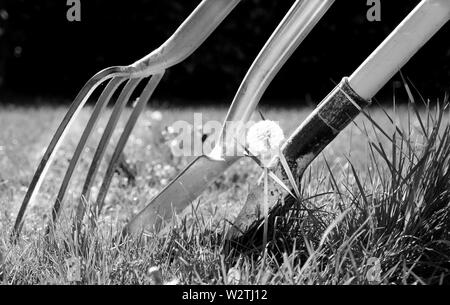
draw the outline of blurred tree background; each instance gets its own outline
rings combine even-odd
[[[88,78],[101,69],[113,65],[127,65],[142,57],[157,47],[168,38],[201,0],[139,0],[129,1],[81,0],[81,22],[67,22],[66,13],[69,8],[65,0],[0,0],[0,89],[3,95],[55,98],[59,101],[66,102],[74,96]],[[420,0],[381,0],[381,22],[369,22],[365,16],[369,7],[366,0],[337,0],[335,4],[288,62],[273,82],[264,98],[264,102],[283,101],[287,104],[315,104],[323,98],[343,76],[350,74],[417,4]],[[197,51],[183,63],[169,69],[155,95],[155,99],[177,104],[214,101],[230,102],[250,65],[294,0],[243,0],[235,10]],[[404,69],[405,73],[426,97],[441,97],[450,87],[450,30],[448,25],[426,45]],[[382,98],[392,96],[393,81],[378,95]],[[18,103],[28,99],[16,99]]]

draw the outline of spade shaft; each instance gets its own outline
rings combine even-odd
[[[297,0],[270,38],[255,60],[243,81],[227,114],[222,132],[212,153],[208,156],[203,156],[196,159],[164,189],[138,214],[127,224],[123,231],[123,235],[138,235],[143,232],[159,232],[161,221],[169,221],[173,216],[173,212],[178,213],[183,210],[204,191],[209,184],[237,160],[240,156],[223,154],[223,140],[227,138],[225,134],[226,128],[226,122],[245,123],[253,113],[259,101],[267,87],[289,57],[307,36],[329,8],[335,0]],[[180,192],[183,187],[184,191]],[[233,149],[229,151],[237,151]]]

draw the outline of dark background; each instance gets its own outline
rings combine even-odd
[[[3,96],[27,98],[3,98],[0,102],[29,103],[39,97],[45,101],[68,102],[94,73],[108,66],[129,64],[142,57],[157,47],[168,38],[201,0],[141,0],[127,1],[81,0],[81,22],[68,22],[66,18],[68,7],[65,0],[0,0],[0,89]],[[368,7],[365,0],[338,0],[277,76],[263,98],[266,103],[283,101],[287,104],[317,104],[343,76],[349,76],[359,65],[420,1],[416,0],[381,0],[382,22],[369,22],[366,18]],[[155,100],[176,104],[215,101],[230,102],[247,70],[263,45],[295,0],[243,0],[234,11],[199,49],[184,62],[170,69],[155,93]],[[450,87],[450,28],[448,23],[408,64],[403,71],[426,98],[442,97]],[[390,82],[377,97],[382,100],[390,98],[394,82]]]

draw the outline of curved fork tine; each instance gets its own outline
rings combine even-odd
[[[16,218],[15,224],[12,231],[11,236],[12,242],[16,242],[22,228],[24,215],[29,204],[33,202],[48,169],[53,160],[56,151],[59,147],[67,132],[73,122],[93,91],[103,82],[113,77],[118,76],[125,75],[128,73],[124,67],[111,67],[101,71],[92,77],[85,85],[78,94],[58,128],[45,152],[33,177]]]
[[[52,214],[52,220],[54,226],[60,213],[65,195],[74,171],[78,163],[79,159],[92,132],[96,125],[101,114],[106,107],[112,96],[117,89],[126,79],[118,77],[112,79],[104,89],[95,106],[90,118],[85,128],[74,153],[71,160],[65,175],[53,207]]]
[[[119,159],[130,135],[140,115],[144,110],[150,98],[163,76],[164,72],[154,75],[149,81],[147,85],[143,91],[139,99],[138,103],[131,114],[122,134],[118,142],[112,157],[109,164],[97,198],[94,210],[97,214],[95,216],[96,218],[100,214],[103,207],[104,201],[107,193]]]
[[[112,135],[117,124],[121,114],[133,92],[137,86],[143,79],[139,78],[137,79],[130,79],[125,86],[122,91],[118,99],[99,143],[90,166],[82,191],[81,199],[78,205],[77,210],[77,214],[82,213],[84,209],[83,204],[83,200],[89,201],[89,194],[91,186],[94,181],[98,171],[101,161],[103,158]]]

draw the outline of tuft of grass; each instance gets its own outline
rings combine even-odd
[[[410,284],[441,284],[450,282],[450,244],[449,240],[450,218],[450,123],[448,119],[448,99],[432,108],[428,102],[424,106],[424,115],[421,114],[416,104],[412,101],[408,123],[406,131],[385,111],[386,116],[393,126],[392,136],[365,112],[376,138],[369,141],[368,167],[361,174],[348,158],[345,173],[338,178],[325,158],[327,173],[310,171],[303,177],[301,205],[290,195],[283,199],[286,203],[271,211],[269,223],[272,238],[269,242],[272,255],[277,264],[284,263],[287,256],[297,268],[295,283],[313,284],[379,284],[383,283]],[[239,240],[235,241],[237,251],[257,259],[261,233],[261,221],[254,224]],[[355,123],[360,132],[371,138],[365,122],[362,128]],[[388,138],[389,148],[379,140],[382,136]],[[416,126],[412,126],[412,120],[416,121]]]

